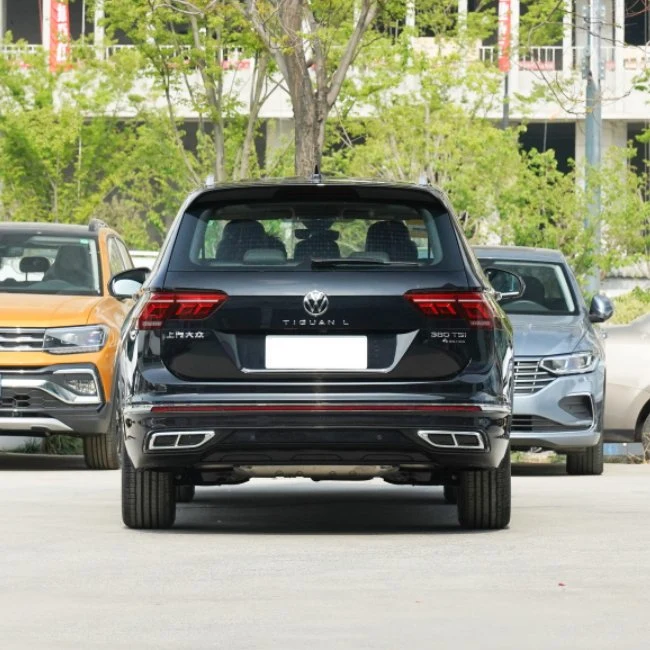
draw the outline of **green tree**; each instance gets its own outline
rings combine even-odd
[[[120,61],[101,62],[96,59],[94,51],[76,46],[74,60],[68,68],[51,73],[43,56],[25,54],[18,59],[0,58],[0,195],[4,219],[85,223],[91,217],[104,217],[113,225],[125,230],[130,244],[147,247],[150,240],[160,241],[169,223],[167,216],[176,210],[181,198],[191,186],[182,176],[182,161],[166,143],[170,140],[168,124],[154,113],[144,113],[141,99],[130,95],[138,69],[126,56]]]
[[[109,36],[122,32],[131,40],[141,57],[141,76],[153,82],[153,90],[163,95],[173,138],[173,143],[185,160],[186,174],[197,185],[211,174],[217,182],[258,174],[259,161],[253,160],[260,109],[275,86],[270,80],[269,54],[262,46],[235,3],[227,0],[112,0],[107,7],[106,25]],[[198,119],[197,151],[189,151],[183,139],[181,115],[188,112]],[[241,99],[239,90],[245,79],[237,70],[237,61],[242,58],[253,58],[254,64],[250,70],[250,92],[247,100]]]
[[[299,175],[309,175],[320,162],[325,140],[327,120],[338,98],[347,75],[362,46],[364,37],[375,19],[379,5],[378,0],[312,0],[246,0],[243,4],[248,18],[273,59],[284,80],[292,104],[295,126],[295,172]]]

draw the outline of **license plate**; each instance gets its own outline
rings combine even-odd
[[[266,369],[283,370],[360,370],[367,369],[367,362],[368,352],[367,337],[363,336],[267,336],[265,341]]]

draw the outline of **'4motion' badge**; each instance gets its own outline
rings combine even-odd
[[[311,316],[316,317],[321,316],[327,312],[329,305],[329,301],[328,297],[324,292],[317,290],[313,290],[305,295],[303,301],[303,306],[306,312]]]

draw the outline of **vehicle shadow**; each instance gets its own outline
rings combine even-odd
[[[378,483],[368,483],[363,485],[312,483],[298,481],[281,485],[267,484],[249,484],[239,487],[199,488],[192,504],[178,504],[176,524],[170,532],[174,534],[223,533],[310,535],[317,534],[417,534],[435,532],[450,534],[472,534],[459,528],[455,506],[445,504],[441,487],[390,486]]]
[[[533,477],[556,476],[567,476],[565,463],[513,463],[512,468],[512,475],[518,477],[525,477],[529,476]]]
[[[89,471],[82,455],[56,455],[34,454],[27,454],[7,452],[0,452],[0,471],[50,471],[73,470],[85,470]]]

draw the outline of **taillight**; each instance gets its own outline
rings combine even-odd
[[[183,320],[198,320],[206,318],[225,302],[228,296],[222,292],[198,293],[172,292],[156,292],[149,295],[138,316],[138,329],[143,330],[160,329],[166,320],[174,319]]]
[[[470,326],[478,328],[494,328],[495,315],[492,307],[484,294],[479,292],[442,292],[410,291],[405,294],[405,298],[420,309],[427,316],[444,319],[461,319],[469,322]]]

